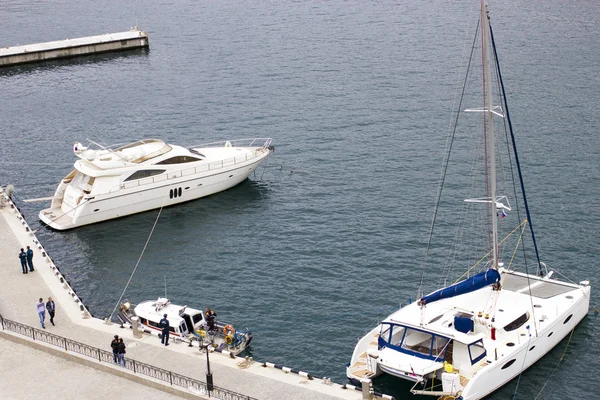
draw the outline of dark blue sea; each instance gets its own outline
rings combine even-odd
[[[345,367],[359,338],[400,305],[414,299],[420,278],[443,154],[460,74],[477,20],[478,1],[424,1],[166,1],[140,2],[72,0],[41,1],[5,0],[0,5],[0,47],[125,31],[136,24],[150,35],[150,50],[96,56],[0,70],[0,185],[14,184],[18,200],[52,195],[59,180],[72,169],[74,140],[115,144],[153,137],[184,146],[232,138],[272,137],[277,150],[267,163],[241,185],[211,197],[164,209],[125,297],[134,302],[164,296],[165,290],[174,303],[214,308],[223,319],[253,330],[255,337],[250,353],[255,359],[281,364],[345,383]],[[587,279],[593,284],[590,315],[579,325],[568,345],[566,340],[522,376],[517,392],[517,399],[597,399],[600,350],[598,285],[600,166],[598,94],[600,90],[600,1],[491,1],[490,10],[542,260],[576,282]],[[36,214],[49,203],[20,203],[21,208],[49,253],[96,316],[105,318],[113,311],[138,259],[158,214],[158,210],[65,232],[56,232],[41,227]],[[375,383],[379,390],[408,400],[410,385],[386,377]],[[509,400],[518,386],[515,380],[490,397]],[[435,278],[435,264],[425,272]]]

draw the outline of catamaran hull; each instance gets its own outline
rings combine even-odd
[[[65,193],[65,183],[60,183],[57,193],[56,199],[53,203],[53,207],[41,211],[39,215],[40,220],[50,227],[57,230],[66,230],[78,227],[177,204],[205,197],[231,188],[246,180],[249,176],[271,152],[267,150],[264,154],[245,164],[238,164],[231,168],[221,169],[216,173],[207,173],[176,177],[171,177],[157,185],[138,186],[130,188],[121,188],[118,192],[97,195],[87,201],[83,199],[81,204],[71,211],[66,213],[61,209],[62,199],[60,195]]]
[[[586,287],[586,292],[568,312],[563,314],[564,318],[556,320],[554,324],[545,328],[538,333],[538,337],[522,338],[523,342],[516,344],[514,352],[504,356],[501,362],[486,367],[476,373],[463,390],[461,394],[464,400],[476,400],[484,398],[518,376],[522,372],[534,364],[549,352],[569,334],[583,319],[589,311],[589,302],[590,288]]]

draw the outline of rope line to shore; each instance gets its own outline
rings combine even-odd
[[[169,195],[166,195],[164,198],[163,203],[160,208],[157,216],[155,220],[152,228],[144,246],[140,255],[133,270],[123,291],[115,306],[108,319],[109,321],[113,319],[112,318],[116,310],[119,306],[132,279],[140,263],[146,249],[152,236],[165,204],[166,200]]]

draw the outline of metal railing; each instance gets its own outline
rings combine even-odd
[[[213,385],[210,394],[205,382],[185,376],[129,358],[125,358],[125,368],[136,374],[144,375],[164,382],[170,385],[179,387],[201,395],[209,395],[214,398],[225,400],[257,400],[257,399],[222,388]],[[2,330],[13,332],[23,336],[61,348],[68,352],[76,353],[87,357],[101,363],[105,363],[114,365],[114,356],[112,352],[100,349],[96,347],[88,345],[26,325],[4,318],[0,314],[0,323]]]

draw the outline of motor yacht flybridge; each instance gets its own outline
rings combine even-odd
[[[436,208],[430,232],[430,245],[435,232],[441,230],[441,245],[427,247],[426,258],[417,300],[390,315],[358,341],[347,369],[347,377],[359,381],[370,380],[384,373],[415,382],[413,394],[435,396],[446,400],[453,399],[470,400],[481,399],[516,377],[546,354],[573,330],[588,313],[590,293],[589,281],[574,283],[556,279],[557,272],[551,271],[540,260],[522,177],[486,3],[482,2],[475,44],[481,42],[481,65],[484,79],[465,80],[465,88],[472,82],[483,83],[483,108],[465,110],[482,117],[481,130],[475,135],[470,135],[479,151],[470,165],[467,159],[474,153],[463,149],[464,142],[455,143],[460,132],[452,131],[449,138],[457,149],[452,154],[452,144],[445,159]],[[463,214],[457,212],[456,195],[463,189],[478,196],[483,190],[487,195],[463,201]],[[443,288],[424,296],[423,286],[434,280]],[[508,204],[508,195],[498,193],[512,193],[521,199],[525,209]],[[482,167],[483,173],[478,176],[465,174],[464,165]],[[425,272],[428,262],[437,264],[434,277],[427,279]],[[451,171],[461,184],[444,188]],[[457,283],[446,286],[445,280],[458,275]],[[528,271],[527,260],[536,262],[534,271]],[[496,129],[506,129],[506,135],[494,135]],[[453,212],[443,213],[442,206],[451,206]],[[456,272],[468,265],[467,272],[461,275]],[[501,187],[508,180],[513,181],[513,186]],[[475,63],[472,51],[469,69]],[[454,236],[450,231],[452,226],[457,227]],[[509,164],[502,170],[500,161]],[[496,78],[493,85],[491,67]],[[442,194],[447,192],[448,196],[442,200]],[[495,101],[492,92],[498,97]]]
[[[245,180],[271,153],[274,149],[269,138],[256,138],[223,141],[186,148],[169,144],[157,139],[148,139],[118,147],[103,147],[92,142],[90,146],[83,146],[80,142],[74,145],[73,150],[78,159],[74,165],[75,169],[60,182],[53,197],[50,208],[41,211],[38,216],[46,225],[58,230],[64,230],[192,200],[226,190]]]

